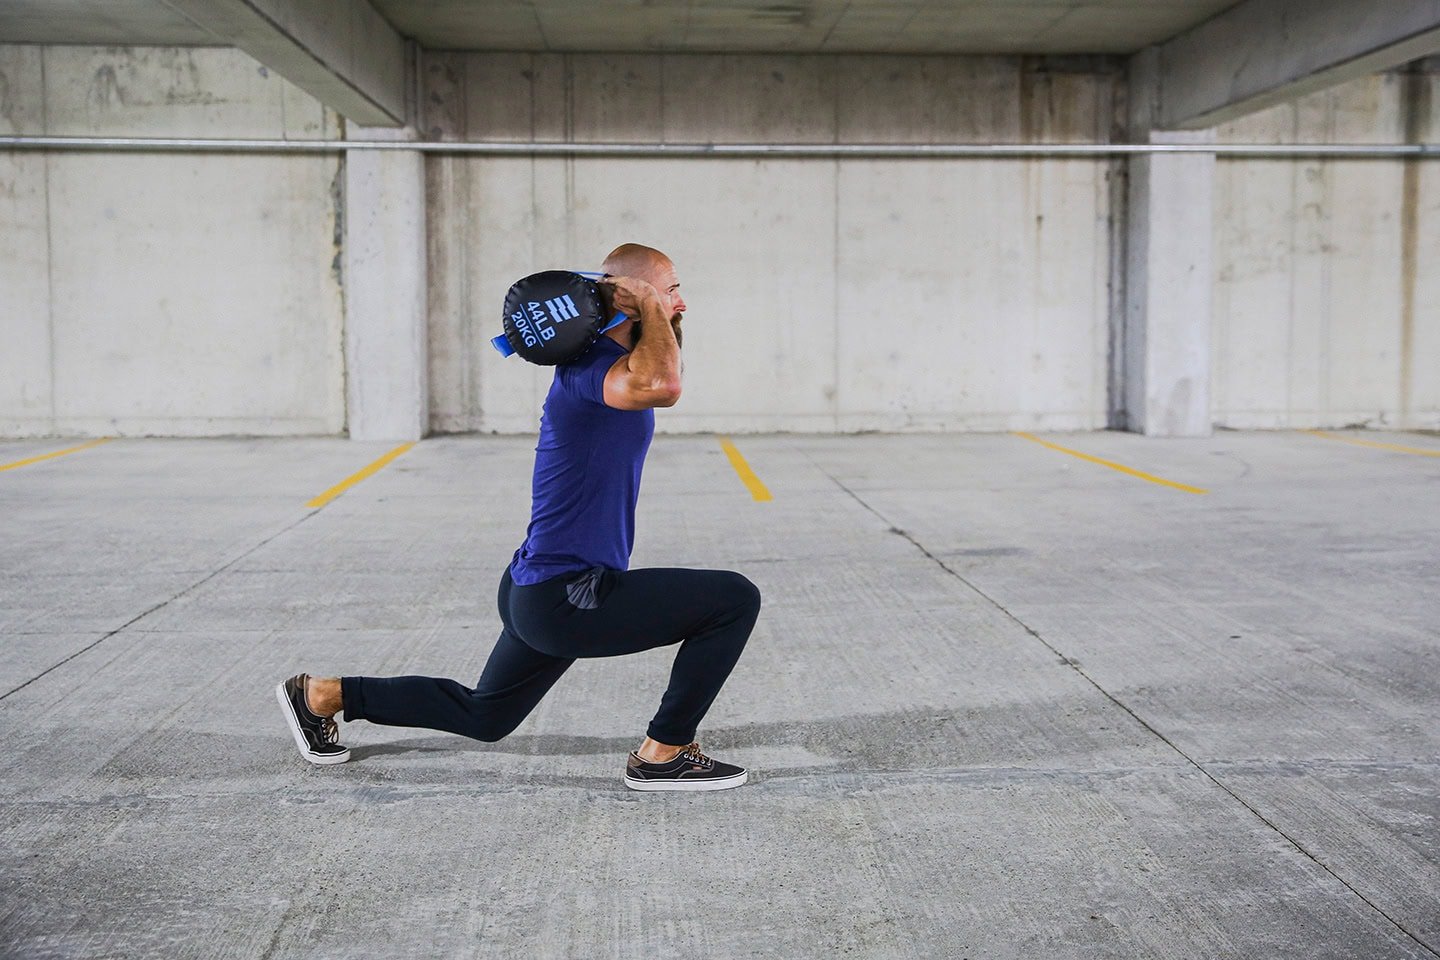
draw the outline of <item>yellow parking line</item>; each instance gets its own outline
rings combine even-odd
[[[1016,431],[1015,435],[1056,451],[1130,475],[1149,482],[1194,494],[1207,494],[1208,490],[1162,478],[1121,464],[1048,442],[1028,433]]]
[[[1350,437],[1333,435],[1317,430],[1305,430],[1304,433],[1325,439],[1357,445],[1416,455],[1435,457],[1440,457],[1440,450],[1406,446],[1366,440]]]
[[[397,458],[412,448],[415,443],[406,443],[395,448],[359,471],[307,502],[306,507],[319,508],[324,506],[352,487],[376,473]]]
[[[25,459],[0,466],[0,472],[22,467],[32,464],[56,458],[91,448],[109,442],[110,438],[101,438],[81,445]]]
[[[768,489],[758,478],[734,444],[726,437],[720,437],[720,444],[736,473],[752,495],[753,499],[758,502],[771,501],[773,497]]]

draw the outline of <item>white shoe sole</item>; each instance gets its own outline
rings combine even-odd
[[[737,787],[747,783],[748,771],[743,771],[730,777],[718,779],[665,780],[655,781],[634,779],[626,775],[624,779],[625,785],[632,790],[657,792],[668,791],[684,791],[688,792],[721,790]]]
[[[291,703],[285,689],[285,680],[276,686],[276,695],[289,729],[302,757],[312,764],[321,765],[331,765],[346,762],[351,756],[348,748],[341,753],[320,755],[310,751],[305,736],[300,728]]]

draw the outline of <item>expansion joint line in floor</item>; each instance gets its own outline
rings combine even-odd
[[[1189,764],[1307,859],[1316,865],[1393,926],[1398,931],[1432,956],[1440,958],[1440,952],[1402,924],[1289,834],[1133,709],[1105,688],[1070,657],[998,601],[935,555],[910,533],[899,528],[880,512],[827,470],[815,464],[835,485],[888,527],[891,532],[904,538],[926,557],[967,588],[993,606],[1051,652],[1107,699]]]
[[[57,669],[100,646],[108,640],[120,634],[149,616],[192,592],[315,515],[316,510],[310,510],[303,516],[251,547],[168,598],[150,607],[129,620],[15,687],[0,695],[0,702],[18,692]]]

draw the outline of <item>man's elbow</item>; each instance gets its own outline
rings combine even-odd
[[[681,397],[682,389],[679,380],[662,384],[656,387],[653,394],[654,405],[658,407],[673,407]]]

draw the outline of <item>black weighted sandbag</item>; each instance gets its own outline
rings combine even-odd
[[[562,270],[547,270],[525,277],[511,286],[505,299],[502,318],[504,335],[493,339],[494,346],[504,355],[517,354],[527,361],[542,365],[565,364],[583,355],[603,331],[625,319],[623,314],[607,319],[605,302],[595,280],[578,272]]]

